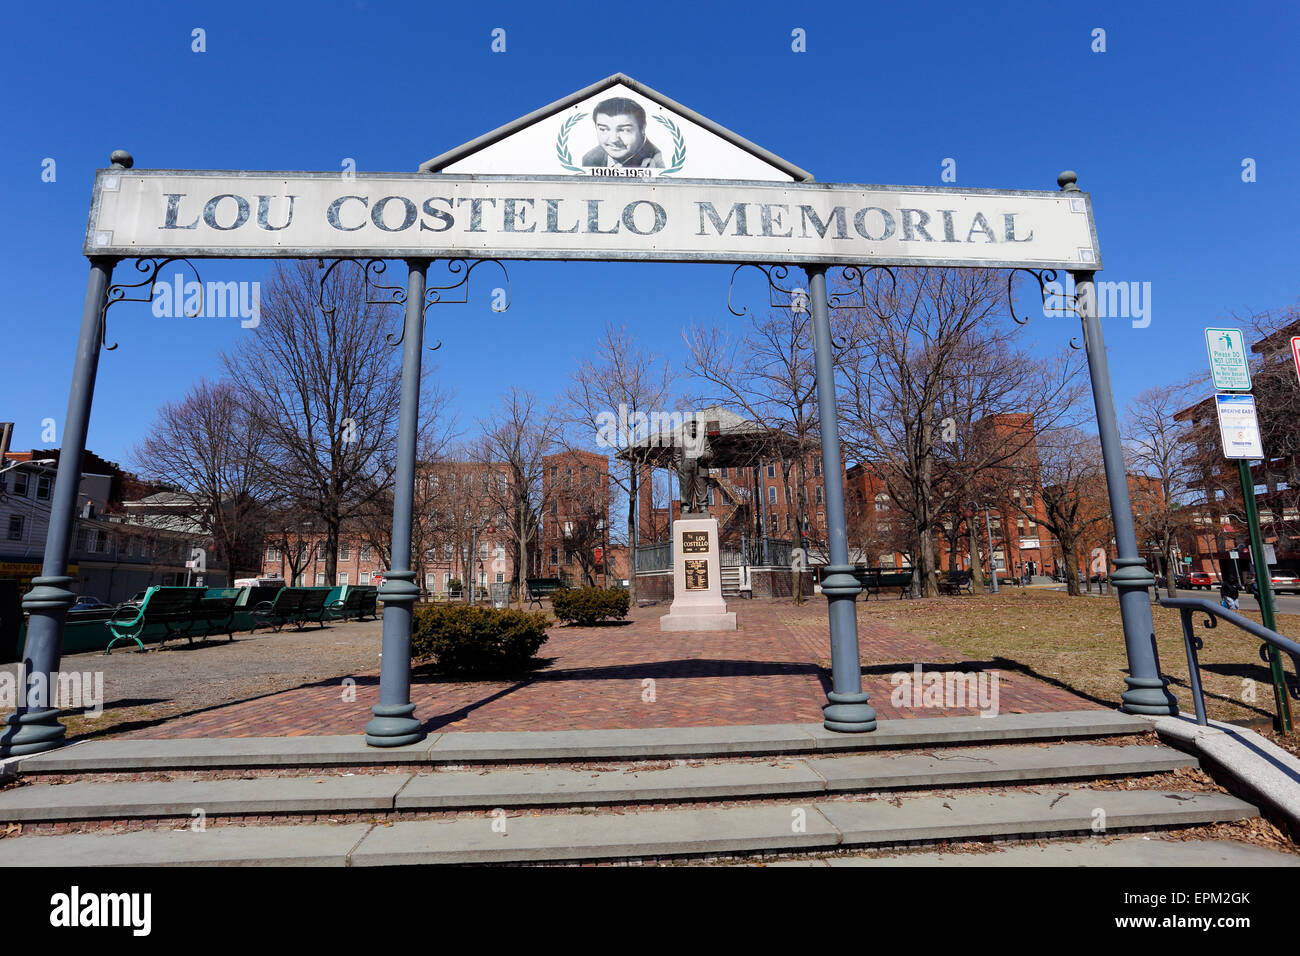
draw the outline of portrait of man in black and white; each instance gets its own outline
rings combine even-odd
[[[587,167],[666,168],[661,151],[646,136],[646,112],[637,102],[625,97],[612,97],[597,104],[592,115],[596,130],[598,145],[583,155],[582,164]]]

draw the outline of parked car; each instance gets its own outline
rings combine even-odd
[[[101,608],[109,608],[113,606],[95,597],[83,595],[77,597],[76,601],[70,610],[74,611],[83,610],[89,610]]]
[[[1209,573],[1201,571],[1192,571],[1187,576],[1187,584],[1184,586],[1190,589],[1198,589],[1211,590],[1214,586],[1213,579]]]
[[[1300,580],[1295,571],[1281,569],[1270,571],[1270,582],[1273,593],[1300,593]],[[1256,584],[1253,576],[1247,576],[1245,580],[1245,588],[1250,594],[1257,596]]]

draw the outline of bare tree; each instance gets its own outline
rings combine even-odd
[[[514,387],[488,419],[479,422],[484,434],[474,445],[473,458],[483,464],[502,467],[505,481],[490,483],[488,499],[510,520],[509,535],[518,557],[517,572],[519,583],[518,604],[523,609],[531,564],[529,560],[530,548],[536,538],[542,514],[548,502],[544,480],[544,458],[554,450],[559,428],[558,419],[554,411],[541,408],[535,394]]]
[[[1060,546],[1068,595],[1080,595],[1080,586],[1077,572],[1080,542],[1109,521],[1110,514],[1099,438],[1073,427],[1051,428],[1039,435],[1036,483],[1044,508],[1039,517],[1044,525],[1054,536]],[[1036,512],[1031,499],[1014,498],[1015,506],[1027,517],[1033,518]]]
[[[360,269],[341,264],[322,282],[322,275],[310,262],[279,263],[264,291],[261,324],[234,353],[223,356],[226,369],[263,436],[258,462],[266,477],[291,498],[299,509],[316,515],[324,530],[325,574],[328,584],[335,581],[340,530],[345,522],[363,514],[393,481],[401,377],[394,349],[384,340],[383,329],[393,327],[391,311],[367,301],[367,288]]]
[[[1034,360],[1017,342],[1018,330],[1007,329],[999,314],[1005,309],[1004,274],[988,270],[930,268],[898,270],[897,284],[876,281],[866,289],[863,307],[844,311],[838,325],[845,342],[841,391],[845,445],[882,475],[890,495],[913,525],[917,591],[926,596],[937,595],[935,532],[956,506],[970,501],[975,477],[1019,462],[1031,449],[1036,431],[1058,424],[1079,393],[1077,359]],[[992,415],[1016,412],[1022,422],[995,442],[984,431]]]
[[[806,553],[808,459],[819,448],[815,364],[812,354],[811,314],[803,308],[773,311],[764,317],[751,316],[749,327],[737,338],[728,328],[690,329],[686,334],[689,372],[705,385],[705,401],[727,407],[789,440],[772,452],[780,465],[783,493],[795,510],[794,545]],[[792,567],[792,591],[796,605],[803,602],[802,580],[797,564]],[[841,480],[836,474],[824,480]]]
[[[562,415],[566,428],[556,436],[568,434],[565,444],[570,449],[582,447],[588,440],[601,447],[625,452],[623,469],[611,466],[610,475],[627,501],[626,539],[630,564],[634,562],[638,531],[637,511],[640,462],[631,453],[631,447],[637,438],[635,426],[641,415],[663,410],[668,403],[674,375],[661,355],[639,349],[635,339],[625,328],[608,325],[596,343],[594,356],[583,360],[573,374],[571,383],[565,394],[565,406]],[[636,577],[634,568],[629,569],[629,594],[632,604],[636,603]]]
[[[258,421],[244,410],[235,387],[227,382],[200,380],[182,400],[163,405],[145,438],[132,452],[135,466],[147,480],[165,484],[188,500],[192,516],[212,539],[218,557],[234,580],[243,571],[260,570],[262,542],[260,515],[266,490],[266,476],[257,462],[264,435]]]
[[[1133,477],[1130,482],[1138,534],[1157,543],[1166,569],[1166,587],[1170,597],[1176,596],[1173,548],[1181,532],[1194,529],[1195,502],[1198,471],[1190,454],[1194,447],[1190,424],[1174,416],[1191,403],[1190,384],[1158,386],[1144,390],[1129,405],[1126,426],[1126,454]]]

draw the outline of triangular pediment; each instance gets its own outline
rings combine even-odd
[[[623,74],[615,74],[420,165],[421,172],[469,175],[566,175],[601,178],[676,178],[779,182],[812,181],[809,173]]]

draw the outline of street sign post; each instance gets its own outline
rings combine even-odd
[[[1251,383],[1243,334],[1239,329],[1223,328],[1206,328],[1205,333],[1206,345],[1215,390],[1240,391],[1250,391]]]

